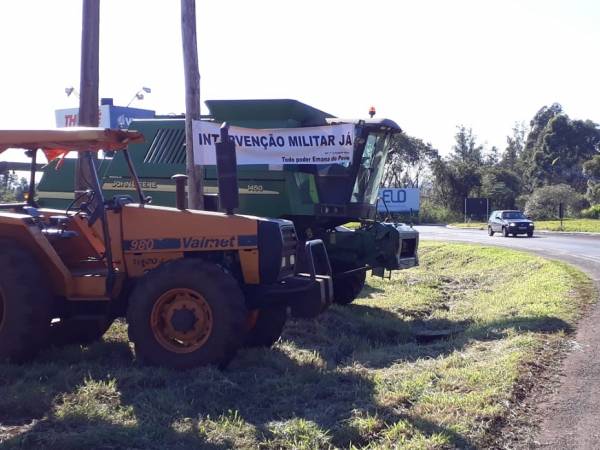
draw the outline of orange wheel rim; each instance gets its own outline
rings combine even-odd
[[[201,294],[191,289],[177,288],[168,291],[161,295],[155,303],[151,313],[151,328],[156,339],[167,350],[177,353],[190,353],[202,347],[210,337],[213,327],[213,316],[211,307]]]

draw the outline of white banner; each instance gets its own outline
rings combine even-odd
[[[354,124],[343,124],[329,126],[298,128],[264,129],[254,129],[230,126],[229,135],[233,137],[236,147],[237,165],[264,164],[278,165],[283,164],[348,164],[352,162],[354,139]],[[220,128],[221,124],[203,121],[193,121],[194,155],[196,163],[204,165],[216,165],[215,142],[220,142]]]

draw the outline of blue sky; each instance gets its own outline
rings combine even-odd
[[[202,100],[232,98],[293,98],[343,117],[365,117],[370,105],[376,105],[378,114],[397,121],[407,133],[431,142],[445,154],[451,147],[457,124],[471,126],[482,142],[504,148],[505,140],[515,121],[528,121],[541,106],[558,101],[573,118],[588,118],[600,123],[600,26],[600,2],[589,0],[512,0],[496,1],[476,0],[367,1],[196,0]],[[64,87],[79,85],[81,2],[76,0],[0,1],[0,35],[3,63],[0,78],[0,128],[54,127],[54,109],[77,106],[77,99],[65,97]],[[162,113],[184,112],[184,94],[178,0],[101,0],[100,97],[113,97],[116,104],[126,105],[141,86],[152,87],[152,94],[131,106],[148,107]]]

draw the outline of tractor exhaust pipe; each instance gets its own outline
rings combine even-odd
[[[225,121],[220,128],[221,142],[215,143],[217,171],[219,191],[219,204],[220,208],[225,210],[228,215],[233,214],[235,208],[239,207],[239,198],[237,174],[237,163],[235,143],[228,135],[229,126]]]
[[[186,191],[185,193],[187,182],[188,176],[184,174],[175,174],[170,178],[175,181],[176,187],[176,208],[180,210],[186,210]]]

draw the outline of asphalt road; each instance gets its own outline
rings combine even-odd
[[[541,419],[540,432],[533,439],[529,437],[526,441],[535,443],[534,447],[549,449],[600,449],[600,306],[597,302],[578,324],[572,348],[563,361],[560,370],[560,382],[555,391],[538,405],[538,415]],[[452,229],[441,226],[417,226],[421,239],[470,242],[479,244],[500,246],[532,252],[543,256],[568,262],[580,268],[590,276],[600,289],[600,236],[559,234],[555,233],[537,233],[531,238],[521,236],[505,238],[497,233],[494,237],[488,236],[485,230]]]

